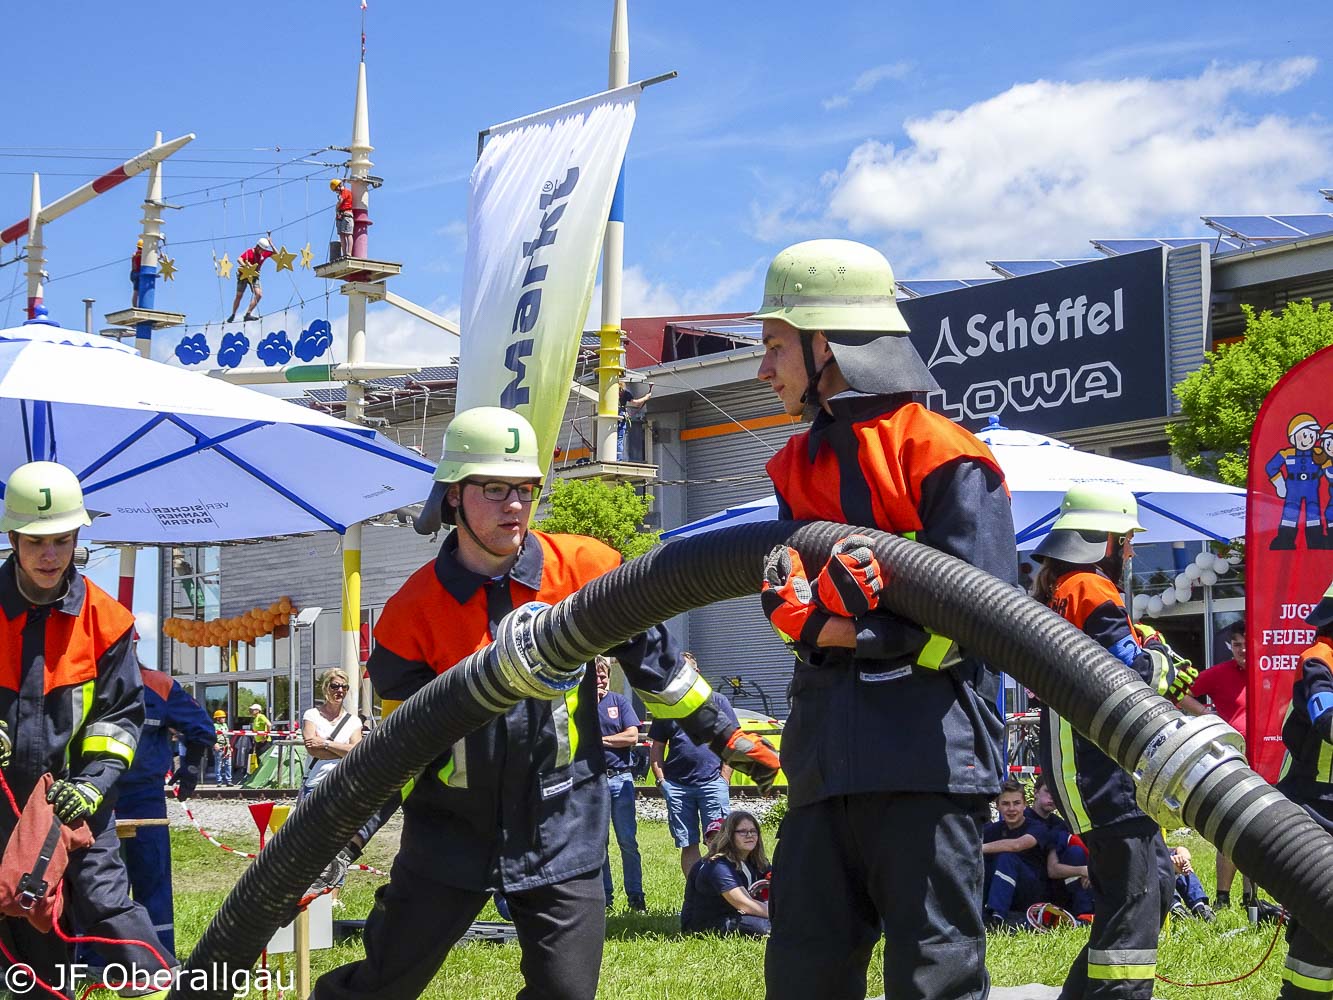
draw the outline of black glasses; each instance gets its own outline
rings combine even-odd
[[[479,482],[474,480],[467,480],[469,484],[477,486],[486,500],[494,502],[505,502],[513,495],[517,495],[519,501],[526,504],[534,502],[541,493],[541,483],[530,483],[514,484],[498,481]]]
[[[735,836],[753,836],[757,837],[759,834],[759,830],[750,828],[746,829],[737,828],[735,831]]]
[[[327,686],[330,691],[345,691],[349,690],[349,685],[336,683],[332,683]]]

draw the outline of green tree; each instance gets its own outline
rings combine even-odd
[[[558,480],[549,496],[549,510],[547,516],[535,524],[542,531],[582,534],[596,538],[619,551],[626,560],[642,555],[660,543],[660,532],[643,530],[642,525],[649,511],[652,495],[637,495],[632,484],[625,482],[611,486],[598,478]]]
[[[1246,484],[1250,437],[1262,402],[1281,377],[1302,360],[1333,343],[1333,309],[1327,301],[1315,308],[1310,297],[1290,304],[1279,314],[1266,310],[1257,315],[1249,304],[1241,306],[1247,320],[1244,340],[1222,345],[1206,355],[1204,366],[1187,376],[1174,390],[1182,409],[1183,421],[1166,429],[1173,454],[1191,471],[1238,487]]]

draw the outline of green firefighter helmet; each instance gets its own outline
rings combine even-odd
[[[822,239],[800,242],[777,253],[766,274],[762,306],[750,319],[779,319],[802,331],[853,331],[883,333],[906,333],[909,328],[896,302],[897,285],[891,265],[881,252],[865,244],[841,239]]]
[[[41,461],[24,464],[12,472],[5,484],[4,513],[0,523],[0,531],[13,531],[32,536],[61,535],[91,524],[92,520],[84,505],[83,493],[78,479],[71,470],[55,462]]]
[[[1108,554],[1108,536],[1124,536],[1145,530],[1138,519],[1138,505],[1133,493],[1124,486],[1106,483],[1076,485],[1069,489],[1062,500],[1060,512],[1048,534],[1033,552],[1034,558],[1049,557],[1072,563],[1087,564],[1098,562]]]
[[[498,407],[476,407],[458,414],[449,425],[444,436],[443,455],[434,475],[435,481],[446,484],[479,477],[526,477],[541,479],[543,475],[538,458],[538,446],[535,432],[528,420],[514,411]]]
[[[908,338],[909,326],[897,303],[897,285],[890,262],[877,249],[852,240],[822,239],[800,242],[779,252],[767,270],[762,305],[749,319],[782,321],[804,334],[822,333],[848,385],[861,392],[881,394],[934,391],[940,388]],[[812,363],[807,354],[807,368],[813,379]]]

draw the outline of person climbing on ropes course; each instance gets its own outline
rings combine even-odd
[[[1067,822],[1085,844],[1094,906],[1090,938],[1071,966],[1061,993],[1062,1000],[1152,998],[1158,935],[1174,900],[1174,866],[1158,825],[1136,806],[1133,778],[1053,711],[1044,705],[1041,711],[1041,765]],[[1119,593],[1128,576],[1133,553],[1132,535],[1141,530],[1135,497],[1127,488],[1109,483],[1073,486],[1063,497],[1059,516],[1032,555],[1041,564],[1032,595],[1108,650],[1160,694],[1178,702],[1198,675],[1189,662],[1177,657],[1155,632],[1142,643]]]
[[[404,796],[401,844],[388,884],[380,889],[365,930],[365,957],[321,976],[313,995],[320,1000],[409,1000],[420,995],[495,890],[503,891],[522,947],[523,1000],[592,1000],[596,992],[605,931],[605,895],[601,880],[610,817],[595,672],[589,669],[578,686],[554,701],[526,700],[444,752],[419,775]],[[528,523],[543,482],[536,435],[527,420],[509,409],[478,407],[459,413],[446,430],[441,462],[418,529],[430,534],[431,522],[455,525],[434,560],[415,572],[386,604],[376,625],[368,673],[388,712],[465,657],[489,644],[501,619],[528,601],[557,602],[620,564],[620,554],[590,537],[531,531]],[[776,753],[759,738],[723,720],[709,686],[688,663],[660,624],[608,651],[654,716],[674,719],[765,789],[770,787],[778,769]]]
[[[341,257],[346,258],[351,256],[354,227],[354,205],[352,189],[348,183],[334,178],[329,181],[330,190],[336,195],[335,210],[336,230],[340,241]]]
[[[12,753],[0,755],[4,783],[21,808],[48,774],[54,780],[46,797],[60,823],[71,827],[86,821],[94,838],[90,847],[71,853],[64,877],[65,915],[82,933],[113,940],[97,947],[110,962],[158,973],[177,964],[169,949],[161,948],[146,910],[132,902],[113,818],[117,782],[134,758],[144,720],[142,684],[133,646],[133,614],[77,571],[73,563],[80,528],[92,524],[77,477],[67,467],[41,460],[18,467],[6,479],[1,526],[14,550],[0,569],[0,722],[12,739]],[[22,919],[3,920],[4,941],[15,961],[27,964],[47,983],[64,982],[72,998],[77,978],[71,966],[71,946],[55,933],[40,933]],[[7,844],[18,819],[9,805],[0,800],[0,835]],[[167,996],[165,988],[135,995]]]
[[[1288,714],[1281,729],[1286,751],[1276,788],[1301,807],[1325,830],[1333,835],[1333,583],[1304,620],[1314,629],[1314,642],[1301,654]],[[1289,949],[1282,976],[1281,1000],[1327,1000],[1333,993],[1333,953],[1299,922],[1292,921],[1287,936]]]
[[[252,298],[243,317],[243,322],[258,318],[256,313],[262,294],[260,271],[264,262],[275,254],[276,250],[270,238],[266,236],[260,238],[253,247],[241,253],[237,261],[237,276],[236,291],[230,314],[225,322],[234,322],[237,309],[247,289],[251,292]]]
[[[985,996],[982,829],[1001,781],[1003,723],[997,711],[998,675],[950,641],[877,607],[883,578],[865,536],[852,535],[839,541],[826,565],[804,567],[796,550],[780,546],[768,555],[762,587],[763,610],[797,656],[782,752],[791,803],[777,845],[770,911],[773,931],[764,957],[768,1000],[863,998],[872,949],[884,937],[884,986],[887,997],[971,998]],[[768,267],[761,310],[763,357],[757,376],[773,388],[788,415],[814,421],[767,463],[781,518],[842,521],[907,536],[1013,583],[1016,569],[1010,502],[1002,471],[984,443],[920,402],[937,384],[908,338],[908,325],[895,303],[896,285],[888,260],[871,247],[845,240],[814,240],[783,249]]]
[[[139,282],[143,250],[143,238],[138,238],[136,245],[136,250],[132,257],[129,277],[132,287],[132,308],[138,308]]]

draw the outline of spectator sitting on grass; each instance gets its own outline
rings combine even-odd
[[[698,893],[696,877],[706,863],[707,856],[696,862],[687,875],[681,911],[681,920],[682,930],[689,930],[693,920],[693,915]],[[720,817],[711,821],[704,830],[703,843],[710,857],[713,853],[716,838],[721,832],[725,824],[725,817]]]
[[[770,930],[769,912],[766,897],[771,872],[757,819],[750,812],[736,811],[728,815],[706,859],[701,861],[693,879],[696,891],[690,907],[688,926],[682,914],[683,930],[689,933],[739,934],[749,936],[767,936]]]
[[[1029,818],[1025,813],[1026,800],[1021,786],[1015,781],[1005,781],[995,802],[1001,818],[984,826],[982,851],[985,864],[984,898],[985,918],[990,927],[1004,926],[1013,911],[1017,911],[1020,921],[1031,904],[1047,901],[1045,869],[1047,827],[1038,820]]]
[[[1094,907],[1087,867],[1088,857],[1082,839],[1073,834],[1068,824],[1056,809],[1056,803],[1044,775],[1038,775],[1034,782],[1032,803],[1025,811],[1025,816],[1046,826],[1048,834],[1045,844],[1046,856],[1046,873],[1049,881],[1047,898],[1085,923],[1090,923]]]
[[[1176,874],[1175,885],[1177,898],[1173,904],[1171,912],[1174,917],[1181,918],[1195,917],[1211,923],[1216,919],[1203,886],[1192,868],[1192,861],[1190,851],[1181,845],[1171,849],[1171,855]]]

